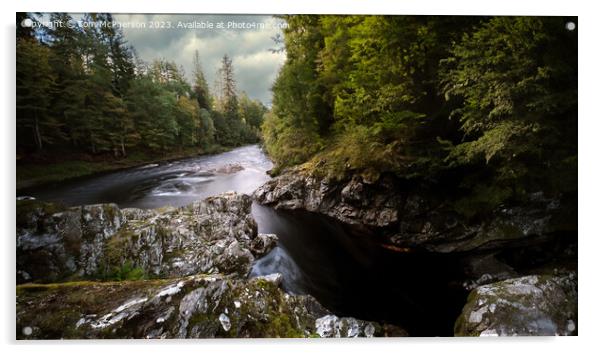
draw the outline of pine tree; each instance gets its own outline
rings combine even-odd
[[[219,110],[223,112],[227,116],[235,116],[238,105],[236,89],[236,82],[234,78],[234,68],[231,60],[228,55],[224,55],[221,61],[221,66],[218,71],[218,75],[219,99]]]
[[[197,101],[200,108],[209,110],[211,107],[211,98],[208,86],[202,68],[198,51],[198,49],[195,53],[193,60],[193,87],[194,95]]]

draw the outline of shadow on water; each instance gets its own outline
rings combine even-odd
[[[279,272],[283,274],[283,287],[290,292],[311,294],[329,309],[339,315],[350,316],[363,319],[384,321],[402,326],[413,336],[453,336],[453,325],[466,299],[466,293],[459,283],[462,277],[462,267],[461,260],[449,255],[418,253],[396,253],[379,246],[368,234],[324,216],[302,211],[279,211],[254,203],[253,214],[258,223],[260,232],[278,234],[279,246],[255,264],[251,276]]]

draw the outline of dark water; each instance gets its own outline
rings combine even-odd
[[[254,265],[250,276],[279,272],[283,274],[283,288],[292,293],[310,293],[325,306],[339,315],[372,320],[383,320],[403,326],[413,335],[453,335],[453,322],[459,313],[466,294],[453,280],[460,277],[458,262],[445,256],[428,254],[401,254],[392,252],[377,245],[370,234],[321,215],[298,211],[279,211],[254,203],[252,211],[260,232],[277,234],[279,238],[278,246]],[[249,194],[270,178],[266,173],[273,165],[257,145],[238,148],[225,153],[145,166],[24,191],[20,194],[33,196],[39,199],[73,205],[113,202],[122,207],[154,208],[168,205],[181,206],[203,198],[230,190]],[[243,166],[242,170],[232,173],[219,173],[228,165]]]

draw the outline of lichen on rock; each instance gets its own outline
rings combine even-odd
[[[169,280],[118,282],[89,282],[54,284],[25,284],[17,287],[17,339],[99,338],[200,338],[223,337],[307,337],[315,333],[313,328],[315,320],[328,312],[310,296],[290,296],[279,289],[276,283],[260,279],[246,280],[218,275],[199,275]],[[28,335],[23,333],[26,326],[33,331]],[[61,323],[61,327],[55,327],[57,322]]]
[[[455,325],[455,336],[512,336],[535,335],[577,335],[577,301],[576,278],[575,273],[564,276],[534,275],[510,279],[481,286],[473,290],[468,297],[468,301]]]
[[[290,295],[281,290],[282,275],[277,273],[248,279],[248,274],[254,260],[266,254],[276,246],[278,237],[273,234],[257,234],[257,226],[251,215],[251,200],[249,196],[233,193],[225,193],[179,208],[168,207],[155,210],[121,209],[112,204],[65,208],[32,200],[24,200],[18,212],[17,246],[18,254],[17,272],[21,282],[38,282],[17,285],[17,339],[129,338],[287,337],[316,337],[316,319],[331,314],[309,295]],[[147,275],[156,279],[107,281],[104,271],[123,264],[144,269]],[[361,329],[369,335],[375,334],[370,325]],[[92,279],[96,281],[75,281],[78,279]],[[351,323],[357,323],[351,318],[345,318]]]
[[[246,276],[255,258],[264,255],[275,246],[278,238],[274,235],[257,235],[257,226],[251,215],[251,200],[249,196],[231,192],[208,198],[180,208],[166,208],[155,210],[125,209],[121,211],[115,204],[104,204],[69,208],[57,212],[47,204],[29,200],[18,209],[18,218],[25,220],[17,224],[18,282],[33,281],[52,281],[81,278],[108,278],[113,269],[128,264],[141,269],[150,277],[168,277],[185,276],[200,273],[235,273],[242,277]]]

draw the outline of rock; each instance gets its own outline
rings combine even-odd
[[[272,273],[272,274],[254,277],[253,279],[256,280],[263,280],[274,283],[278,286],[280,286],[283,280],[283,277],[281,273]]]
[[[456,336],[512,336],[535,335],[577,335],[577,301],[576,276],[572,274],[565,276],[550,276],[534,275],[510,279],[478,287],[471,292],[462,313],[456,322],[454,331]]]
[[[519,276],[513,268],[497,259],[494,254],[477,255],[467,258],[468,262],[465,271],[466,276],[473,279],[468,279],[463,283],[463,287],[467,290],[471,290],[479,286]]]
[[[223,313],[219,315],[219,320],[222,326],[222,327],[225,331],[229,331],[231,327],[231,323],[229,318],[226,314]]]
[[[517,246],[545,241],[555,234],[564,233],[570,236],[576,234],[577,225],[576,206],[559,196],[547,197],[541,192],[532,193],[522,203],[502,205],[477,217],[470,218],[457,212],[453,207],[454,200],[447,199],[444,192],[431,190],[430,186],[401,181],[390,175],[382,175],[371,180],[357,174],[338,181],[312,175],[300,168],[289,170],[258,188],[253,195],[258,202],[279,209],[302,209],[327,215],[349,224],[371,227],[378,240],[386,245],[444,253],[502,249],[512,245]]]
[[[278,239],[277,235],[273,234],[265,234],[259,233],[255,239],[251,242],[250,249],[254,256],[261,257],[269,253],[272,249],[276,247]]]
[[[223,165],[214,170],[216,173],[225,174],[232,174],[236,173],[245,169],[243,166],[237,163],[232,163],[234,164],[229,164]]]
[[[198,275],[178,279],[117,282],[80,282],[60,284],[25,284],[17,287],[17,339],[106,338],[200,338],[223,337],[307,337],[315,334],[314,320],[329,313],[310,296],[294,296],[286,294],[272,282],[260,279],[248,281],[217,274],[213,275]]]
[[[394,224],[398,221],[398,211],[402,204],[401,194],[396,192],[392,177],[384,176],[374,183],[366,184],[360,176],[356,176],[345,182],[341,183],[326,179],[321,179],[293,169],[267,182],[255,191],[254,196],[260,203],[272,206],[278,209],[304,209],[308,211],[322,213],[350,224],[360,224],[370,226],[385,227]]]
[[[315,321],[316,334],[321,337],[351,338],[360,337],[376,337],[374,335],[396,337],[407,336],[407,332],[399,327],[389,324],[381,325],[375,322],[365,321],[349,317],[343,317],[341,318],[335,315],[330,314],[319,318]]]
[[[68,208],[33,200],[17,201],[17,230],[16,234],[17,250],[17,278],[18,282],[33,280],[55,281],[67,276],[90,276],[96,274],[99,270],[99,264],[104,260],[103,253],[103,245],[123,226],[124,220],[117,206],[113,204],[92,205]]]
[[[225,273],[245,277],[255,259],[265,254],[275,246],[277,239],[275,235],[257,235],[257,226],[251,215],[251,200],[249,196],[231,192],[208,198],[180,208],[165,208],[154,210],[126,209],[122,210],[112,204],[65,208],[35,201],[19,201],[17,215],[17,268],[18,282],[33,281],[57,281],[65,278],[92,277],[107,278],[115,270],[128,264],[132,267],[139,268],[149,275],[163,277],[175,277],[203,273]]]
[[[530,245],[544,242],[555,234],[563,233],[570,237],[577,234],[576,209],[569,201],[563,202],[558,198],[544,198],[542,193],[535,193],[521,203],[500,206],[472,220],[454,211],[448,203],[433,202],[425,193],[421,198],[417,193],[407,199],[397,234],[388,236],[391,242],[399,247],[414,247],[436,252],[464,252],[476,250],[493,250],[516,246]]]

